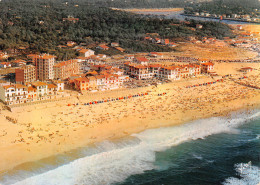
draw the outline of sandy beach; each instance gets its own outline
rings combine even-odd
[[[211,85],[186,88],[186,86],[200,84],[206,82],[212,82],[216,80],[210,77],[203,76],[199,78],[194,78],[161,85],[147,87],[139,89],[125,89],[114,91],[91,94],[79,95],[73,95],[70,99],[52,103],[47,103],[31,106],[25,106],[16,108],[11,112],[2,108],[0,119],[0,150],[1,154],[0,163],[0,171],[4,172],[24,163],[37,160],[74,149],[80,147],[86,146],[92,143],[104,140],[118,138],[140,132],[147,129],[170,126],[184,123],[193,120],[215,116],[227,115],[232,111],[240,109],[251,109],[259,106],[260,100],[260,96],[259,89],[252,88],[240,85],[233,80],[244,75],[236,70],[241,66],[252,66],[255,70],[246,76],[250,77],[242,80],[243,81],[259,87],[260,83],[259,72],[260,67],[258,63],[252,64],[229,64],[227,68],[224,68],[225,64],[221,63],[216,64],[216,70],[220,75],[233,74],[233,79],[225,78],[221,81]],[[132,95],[146,92],[150,93],[145,96],[132,98],[92,105],[83,105],[91,101]]]

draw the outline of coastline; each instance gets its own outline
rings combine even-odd
[[[252,24],[260,24],[260,22],[254,21],[248,21],[239,19],[231,18],[224,18],[221,20],[232,21],[245,23]],[[185,16],[186,17],[196,17],[201,18],[212,19],[219,20],[221,21],[219,17],[202,16],[199,15],[187,14],[186,14],[182,13],[181,15]]]
[[[55,104],[42,105],[42,107],[23,107],[12,113],[5,111],[2,113],[11,116],[17,115],[18,123],[15,125],[7,121],[1,117],[1,123],[5,123],[7,127],[11,124],[13,128],[8,131],[9,137],[3,136],[7,139],[0,146],[1,157],[0,160],[0,171],[3,173],[17,166],[26,163],[31,161],[35,161],[55,155],[67,152],[80,147],[84,147],[105,140],[117,139],[149,129],[179,125],[195,120],[209,118],[207,117],[225,116],[240,109],[249,109],[259,108],[260,102],[260,94],[258,90],[237,85],[232,82],[228,81],[207,87],[197,87],[193,89],[187,89],[183,87],[187,84],[191,84],[191,81],[180,82],[161,85],[157,87],[148,87],[142,90],[147,90],[151,91],[148,96],[129,100],[121,100],[117,102],[88,106],[84,106],[83,103],[88,102],[90,97],[83,96],[78,99],[74,98],[74,102],[79,102],[79,106],[68,107],[66,101]],[[13,143],[13,137],[18,133],[24,140],[23,142],[17,142]],[[163,92],[167,92],[166,96],[157,96]],[[83,113],[88,117],[84,120],[81,120]],[[199,81],[208,81],[208,78],[203,78]],[[101,96],[110,96],[111,93],[117,95],[113,92]],[[133,89],[130,93],[141,90]],[[105,116],[106,114],[110,115],[111,119]],[[199,103],[197,98],[204,101]],[[237,94],[231,91],[239,91]],[[177,95],[182,91],[183,95]],[[53,117],[45,115],[57,115]],[[64,117],[68,122],[63,121]],[[28,127],[29,122],[32,126]],[[59,114],[61,109],[63,113]],[[30,117],[33,113],[34,117]],[[96,114],[98,110],[99,114]]]

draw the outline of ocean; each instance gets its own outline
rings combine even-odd
[[[164,128],[152,129],[118,140],[110,141],[106,141],[90,146],[71,151],[64,154],[33,162],[22,165],[0,176],[0,184],[32,185],[73,185],[77,184],[96,185],[163,185],[170,185],[174,184],[181,185],[215,185],[257,185],[260,181],[260,110],[249,111],[243,111],[235,112],[227,117],[214,117],[195,121],[178,126]],[[252,165],[246,168],[241,168],[242,165],[251,161]]]

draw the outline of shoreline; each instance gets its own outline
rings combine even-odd
[[[139,134],[145,131],[154,129],[165,128],[171,128],[176,127],[187,124],[193,124],[194,121],[203,120],[216,117],[218,118],[221,117],[226,117],[227,115],[231,115],[234,113],[247,113],[255,110],[259,110],[260,108],[260,104],[256,104],[258,105],[250,106],[250,108],[245,108],[245,107],[232,110],[229,110],[225,111],[221,114],[216,116],[212,115],[208,115],[207,117],[203,117],[199,119],[189,120],[190,121],[180,123],[165,125],[161,127],[149,128],[142,130],[139,132],[129,133],[129,135],[114,137],[107,140],[108,139],[102,140],[98,140],[95,142],[89,143],[86,145],[79,147],[77,147],[63,153],[58,153],[54,155],[46,157],[47,158],[38,159],[34,161],[30,161],[19,165],[7,171],[6,174],[1,174],[0,176],[0,180],[6,175],[10,176],[15,175],[21,170],[25,170],[30,169],[29,173],[34,171],[35,170],[40,169],[41,172],[37,175],[44,173],[45,174],[50,170],[46,169],[37,163],[41,164],[43,160],[47,165],[51,165],[56,164],[50,169],[53,170],[60,167],[64,165],[67,165],[73,162],[73,161],[81,159],[82,157],[84,158],[89,156],[96,155],[95,153],[93,154],[76,157],[74,156],[80,155],[76,153],[79,151],[84,150],[84,148],[91,148],[105,141],[111,142],[115,142],[126,139],[132,137],[132,134]],[[64,155],[68,155],[70,156],[72,160],[66,161],[58,165],[55,161]]]
[[[92,124],[88,124],[84,121],[76,126],[72,124],[66,127],[64,121],[54,117],[57,125],[52,125],[48,124],[52,120],[47,117],[43,119],[42,115],[50,114],[54,114],[58,106],[48,107],[41,109],[28,110],[24,109],[14,111],[19,117],[17,128],[13,130],[19,131],[25,122],[31,121],[34,126],[35,133],[20,133],[26,142],[14,143],[6,141],[6,143],[1,143],[0,150],[2,157],[0,160],[0,170],[1,174],[16,167],[27,163],[31,161],[35,161],[71,151],[80,147],[84,147],[105,140],[119,139],[123,137],[149,129],[179,125],[195,120],[228,115],[232,112],[242,109],[246,109],[259,108],[260,102],[260,96],[259,91],[241,86],[235,85],[227,81],[227,88],[235,88],[242,92],[246,89],[244,93],[240,96],[238,95],[234,100],[226,101],[216,100],[210,104],[193,104],[199,106],[195,109],[189,106],[194,99],[190,99],[189,97],[193,91],[199,91],[202,89],[207,90],[200,98],[207,98],[208,93],[215,94],[216,86],[221,87],[225,84],[221,83],[215,86],[211,86],[208,90],[204,87],[197,88],[193,90],[183,88],[183,83],[164,84],[157,88],[149,87],[146,89],[152,91],[150,97],[142,97],[130,100],[122,100],[113,104],[92,105],[88,107],[84,106],[67,107],[65,103],[60,103],[63,111],[61,118],[68,116],[72,122],[78,122],[76,114],[70,115],[65,115],[71,111],[78,111],[77,115],[87,113],[90,121],[97,121]],[[170,88],[174,91],[187,91],[187,97],[182,95],[188,102],[180,100],[176,97],[176,92],[167,92],[167,95],[159,97],[155,93],[166,91]],[[101,117],[106,111],[109,114],[119,114],[114,119],[96,118],[95,113],[97,110],[101,112]],[[88,101],[87,97],[83,98],[73,100],[83,103]],[[28,119],[28,117],[32,113],[40,119]],[[186,103],[188,107],[177,108]],[[43,129],[46,129],[47,134],[43,135]],[[34,138],[30,143],[27,138]],[[175,109],[170,107],[172,105],[178,107]],[[90,111],[82,111],[83,107]],[[252,95],[248,97],[244,96],[249,93]],[[39,135],[44,139],[37,139]],[[36,126],[40,127],[42,129],[36,129]],[[138,110],[131,111],[133,108]],[[192,83],[188,81],[185,83]]]
[[[260,22],[254,21],[249,21],[237,19],[227,18],[223,18],[222,20],[228,21],[243,22],[250,24],[260,24]],[[208,19],[212,19],[219,20],[221,21],[219,17],[212,17],[202,16],[190,14],[186,14],[182,13],[181,15],[185,16],[186,17],[195,17]]]

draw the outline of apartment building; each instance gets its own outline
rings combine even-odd
[[[79,64],[77,60],[67,60],[69,61],[64,61],[54,65],[53,67],[54,73],[54,79],[65,79],[73,75],[74,74],[78,74],[80,69],[79,68]]]
[[[15,77],[16,83],[21,83],[34,82],[36,79],[36,70],[35,66],[31,65],[27,65],[22,67],[21,68],[15,69]]]
[[[42,81],[51,80],[49,79],[54,79],[54,72],[53,67],[55,63],[55,59],[56,57],[52,55],[46,54],[42,54],[38,55],[32,54],[34,55],[28,55],[33,61],[36,67],[36,79]]]

